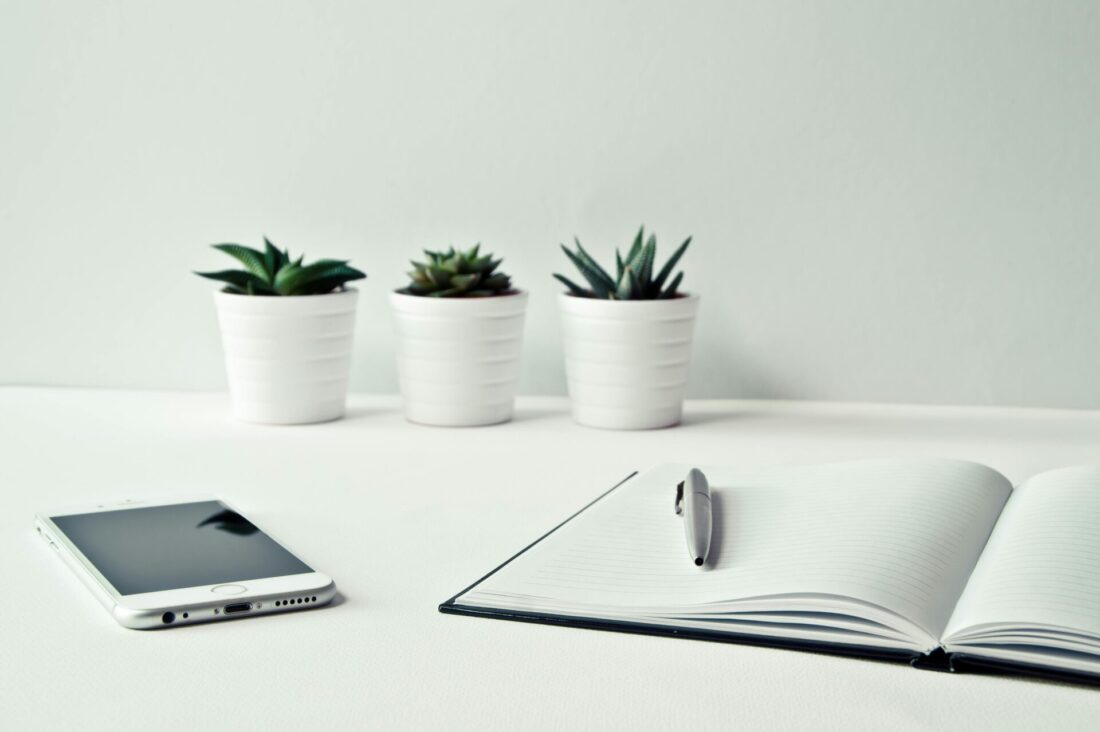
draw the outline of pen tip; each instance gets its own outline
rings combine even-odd
[[[695,565],[698,566],[703,566],[704,562],[703,558],[699,557],[696,557],[694,561]]]

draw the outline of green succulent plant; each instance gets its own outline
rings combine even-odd
[[[643,226],[639,230],[625,258],[616,248],[616,274],[614,278],[591,257],[575,237],[576,252],[571,251],[563,244],[562,249],[590,286],[586,288],[580,286],[565,276],[554,273],[554,277],[564,284],[572,295],[580,297],[617,300],[645,300],[668,299],[678,297],[678,288],[683,278],[683,272],[678,272],[666,287],[666,281],[692,241],[690,236],[681,244],[658,272],[653,275],[657,244],[655,235],[651,233],[646,240]]]
[[[309,264],[303,264],[304,254],[293,261],[286,249],[280,251],[265,236],[263,252],[242,245],[230,243],[211,245],[216,249],[226,253],[244,265],[244,269],[209,272],[195,272],[200,276],[225,283],[223,291],[236,294],[264,296],[296,296],[325,294],[344,287],[347,282],[366,278],[366,274],[348,265],[348,260],[321,259]]]
[[[397,292],[409,295],[442,298],[464,298],[487,297],[511,294],[513,290],[510,276],[496,270],[503,260],[493,258],[492,254],[479,254],[480,244],[464,252],[449,248],[446,252],[425,250],[426,262],[412,261],[413,270],[408,273],[411,282]]]

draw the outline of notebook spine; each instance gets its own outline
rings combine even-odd
[[[911,661],[911,666],[918,669],[942,672],[952,673],[956,671],[953,661],[952,654],[947,653],[941,646],[928,653],[915,656]]]

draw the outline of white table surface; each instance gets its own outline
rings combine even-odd
[[[442,615],[436,607],[632,470],[667,461],[754,465],[816,462],[878,456],[942,456],[984,461],[1016,481],[1046,468],[1100,461],[1100,412],[722,401],[688,403],[684,424],[674,429],[635,433],[595,431],[571,423],[563,398],[521,398],[514,423],[484,429],[438,429],[406,424],[393,397],[353,397],[344,421],[304,427],[263,427],[233,422],[225,396],[7,387],[0,389],[0,478],[5,504],[0,516],[0,570],[9,594],[0,605],[0,718],[7,729],[239,729],[294,730],[336,728],[760,728],[1083,728],[1100,724],[1100,689],[1025,679],[921,672],[907,666],[755,647],[639,636]],[[320,570],[334,576],[344,598],[337,605],[313,611],[154,632],[123,630],[30,528],[34,510],[117,497],[150,498],[198,492],[226,497]]]

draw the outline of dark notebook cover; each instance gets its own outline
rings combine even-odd
[[[1093,675],[1038,666],[980,659],[964,653],[947,654],[941,649],[925,654],[851,645],[843,645],[716,632],[626,621],[613,621],[578,616],[497,609],[457,604],[456,600],[539,543],[636,475],[635,471],[491,571],[438,606],[440,613],[579,628],[758,646],[888,661],[904,661],[916,668],[947,672],[973,672],[1033,676],[1047,679],[1100,686],[1100,678]]]

